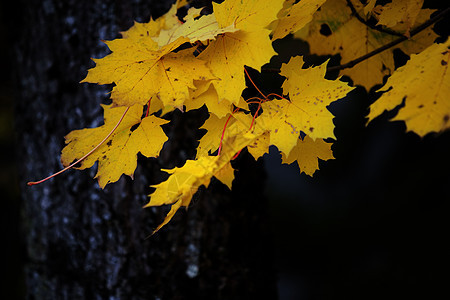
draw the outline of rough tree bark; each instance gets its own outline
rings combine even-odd
[[[64,143],[64,135],[75,129],[97,126],[101,123],[102,112],[99,104],[107,101],[108,88],[78,83],[93,64],[88,57],[102,57],[108,50],[99,40],[118,38],[118,32],[128,29],[134,20],[148,21],[150,15],[157,16],[169,7],[171,1],[73,0],[21,0],[16,8],[21,17],[10,21],[19,26],[15,37],[14,60],[17,83],[16,128],[18,135],[22,197],[23,230],[26,248],[25,275],[28,299],[241,299],[276,298],[276,281],[272,263],[272,250],[268,232],[268,223],[261,186],[264,180],[262,166],[244,154],[236,163],[242,168],[234,183],[233,192],[228,191],[222,184],[215,182],[196,196],[188,213],[179,212],[172,222],[155,236],[145,239],[163,218],[164,208],[142,209],[150,192],[149,185],[157,183],[164,178],[159,168],[180,165],[187,158],[193,158],[195,143],[200,134],[196,130],[204,119],[204,112],[178,114],[176,122],[165,130],[171,139],[164,148],[165,154],[158,159],[141,159],[134,180],[125,177],[101,191],[93,178],[95,170],[69,172],[39,186],[25,187],[26,182],[44,177],[61,168],[59,155]]]

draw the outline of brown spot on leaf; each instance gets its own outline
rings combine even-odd
[[[421,105],[418,106],[419,109],[423,108],[425,106],[421,104]]]
[[[107,142],[107,146],[111,146],[112,144],[112,140],[110,140]]]
[[[445,62],[447,61],[441,60],[441,65],[445,66],[446,65],[449,63]]]
[[[314,129],[313,127],[310,127],[309,130],[311,133],[315,130]]]
[[[449,115],[444,115],[443,119],[444,123],[447,123],[449,121],[450,117]]]

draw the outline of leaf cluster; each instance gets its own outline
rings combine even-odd
[[[195,160],[189,160],[181,167],[165,171],[170,174],[169,179],[155,186],[147,206],[171,205],[171,210],[156,231],[168,222],[180,207],[187,207],[200,186],[208,186],[213,176],[231,188],[234,177],[234,170],[230,163],[246,147],[255,160],[267,153],[270,146],[276,146],[282,155],[283,163],[298,163],[300,171],[312,176],[318,168],[318,159],[324,160],[333,159],[330,141],[335,139],[332,113],[328,109],[330,104],[343,98],[359,84],[367,89],[383,83],[384,76],[391,76],[379,91],[383,95],[372,107],[369,117],[370,121],[385,110],[391,110],[407,99],[396,119],[405,121],[409,129],[423,136],[429,132],[449,129],[450,104],[449,100],[450,79],[447,70],[450,54],[450,43],[435,44],[436,34],[429,28],[417,32],[416,27],[430,18],[432,10],[422,8],[424,0],[396,1],[383,5],[371,0],[364,5],[356,0],[303,0],[297,3],[291,0],[225,0],[222,4],[213,3],[213,13],[204,16],[201,9],[189,8],[184,19],[177,18],[177,10],[186,3],[178,0],[164,16],[146,23],[136,23],[118,39],[106,42],[112,53],[99,59],[83,81],[100,84],[114,84],[111,93],[112,104],[103,106],[105,121],[101,127],[73,131],[67,136],[61,159],[64,166],[71,167],[75,160],[78,169],[89,168],[98,160],[97,178],[101,187],[118,180],[122,174],[133,176],[138,152],[147,157],[157,157],[168,139],[161,126],[170,122],[160,117],[174,110],[188,111],[207,106],[209,117],[201,128],[206,129],[206,134],[200,139]],[[290,35],[308,42],[311,54],[326,55],[340,55],[342,65],[359,57],[370,56],[349,68],[340,68],[340,75],[348,76],[353,84],[345,83],[338,78],[334,80],[325,79],[328,61],[318,66],[306,68],[302,56],[291,57],[279,70],[284,79],[281,95],[275,93],[265,94],[253,82],[246,69],[260,70],[276,54],[272,42]],[[405,66],[395,70],[392,48],[370,57],[373,51],[399,38],[406,37],[397,47],[412,58]],[[247,81],[259,92],[259,96],[246,99],[242,97]],[[249,110],[249,103],[257,108]]]

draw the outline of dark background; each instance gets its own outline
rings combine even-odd
[[[252,188],[238,184],[234,193],[244,195],[240,201],[247,201],[253,204],[242,208],[270,214],[266,226],[258,237],[266,240],[261,245],[271,250],[266,258],[268,267],[277,279],[279,299],[328,299],[355,298],[366,299],[421,296],[429,298],[443,292],[448,295],[447,283],[443,274],[446,270],[449,202],[450,198],[450,133],[430,134],[423,138],[411,133],[405,133],[404,123],[387,121],[392,114],[385,114],[365,127],[368,107],[378,96],[372,91],[368,94],[359,87],[351,96],[330,106],[335,118],[337,142],[333,146],[335,160],[320,164],[322,169],[312,178],[298,172],[297,166],[282,165],[275,148],[263,160],[268,179],[255,180]],[[19,299],[25,297],[25,273],[22,267],[30,262],[24,230],[19,220],[24,203],[33,199],[33,190],[25,186],[26,179],[38,179],[23,177],[25,165],[38,163],[25,156],[21,114],[29,114],[24,109],[34,103],[17,103],[16,96],[24,85],[16,69],[17,55],[23,55],[14,48],[23,37],[23,15],[31,15],[26,4],[31,2],[24,1],[17,4],[2,2],[0,18],[0,95],[1,193],[2,197],[1,224],[4,249],[1,268],[3,277],[1,290],[6,296],[2,299]],[[154,12],[123,12],[122,20],[130,20],[107,27],[91,40],[110,39],[117,37],[117,32],[129,28],[133,19],[147,22],[150,13],[157,14],[165,9],[150,1]],[[99,103],[91,103],[87,108],[81,103],[57,112],[59,120],[64,120],[67,114],[75,112],[82,119],[87,119],[83,126],[92,126],[101,115],[97,108],[93,114],[88,111]],[[48,174],[58,169],[58,153],[63,145],[63,135],[46,149],[40,149],[34,159],[53,153],[53,164],[40,172]],[[73,177],[92,178],[92,171],[72,171],[72,175],[62,176],[58,181],[62,189],[68,189]],[[256,177],[263,164],[260,160],[257,164],[241,162],[242,174]],[[180,221],[175,220],[173,224],[164,229],[157,241],[168,249],[173,245],[161,242],[172,232],[180,230]],[[205,206],[195,205],[180,218],[197,218],[204,213]],[[278,79],[267,73],[261,78],[255,73],[255,80],[272,80],[264,89],[271,90],[270,84],[276,85]],[[106,50],[99,46],[80,60],[89,68],[89,58]],[[448,18],[436,25],[436,31],[443,35],[448,34]],[[196,201],[208,201],[208,193],[228,193],[219,186],[211,192],[204,192]],[[150,217],[147,233],[159,220],[151,217],[159,216],[142,211],[143,218]],[[277,50],[284,53],[295,52],[281,41],[274,44]],[[425,1],[429,7],[444,8],[440,1]],[[120,1],[105,1],[105,11],[111,3],[120,10]],[[73,78],[69,89],[83,78],[81,73]],[[78,122],[69,126],[66,133],[81,126]],[[322,62],[325,58],[312,57],[310,62]],[[397,55],[398,64],[404,63],[403,55]],[[74,40],[72,45],[82,45],[84,40]],[[37,115],[35,120],[47,119],[46,115]],[[248,256],[259,255],[255,247]],[[156,274],[143,281],[157,280]],[[146,243],[139,236],[134,243]],[[238,248],[241,240],[237,238],[234,247]],[[306,45],[298,42],[299,50]],[[185,298],[189,298],[190,292],[184,292]],[[265,195],[269,201],[259,199]],[[96,185],[93,179],[87,184]],[[248,240],[256,239],[253,234]],[[340,58],[333,58],[335,64]],[[128,294],[124,299],[133,298]]]

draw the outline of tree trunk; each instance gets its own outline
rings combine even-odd
[[[60,169],[59,156],[64,143],[64,136],[72,130],[101,125],[102,111],[99,103],[107,103],[109,87],[78,83],[93,64],[89,57],[101,57],[107,54],[107,48],[100,40],[109,40],[119,37],[118,33],[128,29],[135,21],[144,22],[165,12],[171,4],[167,1],[77,0],[22,0],[10,16],[11,26],[16,25],[14,43],[14,61],[17,83],[16,118],[22,199],[23,230],[26,248],[25,277],[27,299],[235,299],[276,298],[276,282],[272,262],[272,253],[265,202],[261,187],[265,179],[262,165],[244,153],[236,163],[240,169],[231,192],[219,182],[215,181],[196,195],[188,212],[180,211],[170,223],[154,236],[145,239],[162,220],[167,208],[142,209],[151,191],[149,186],[163,180],[165,175],[159,171],[161,167],[180,166],[186,158],[193,158],[199,133],[197,129],[205,118],[205,112],[176,113],[176,121],[165,129],[171,140],[164,147],[164,155],[157,159],[140,158],[134,179],[123,178],[101,190],[93,178],[97,170],[71,171],[38,186],[26,187],[26,182],[44,177]]]

